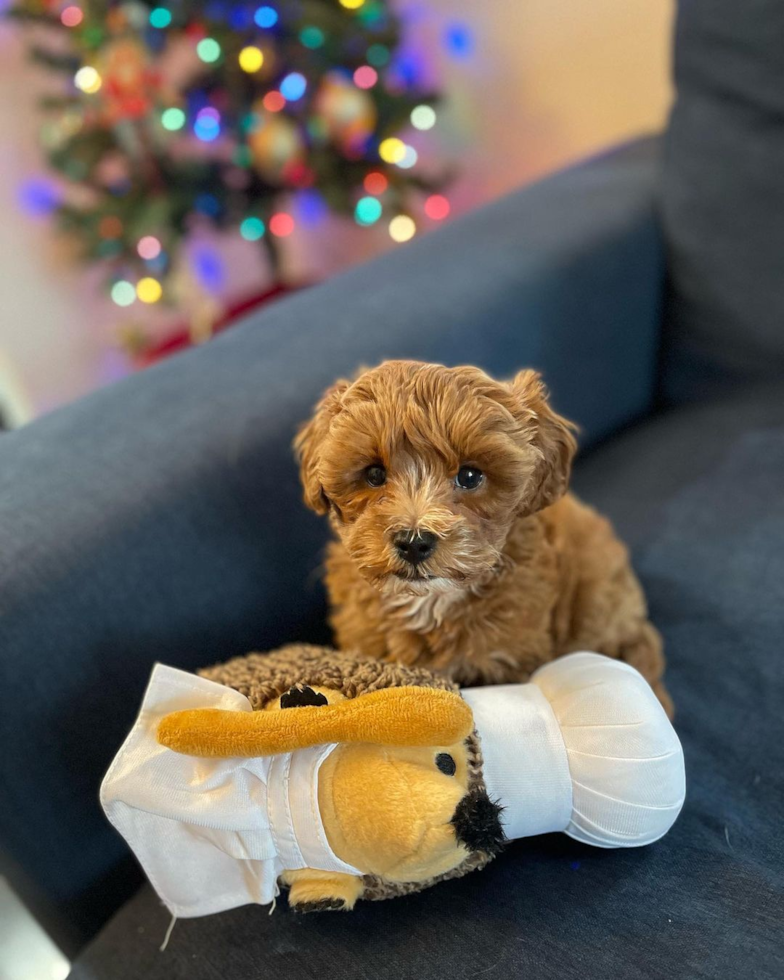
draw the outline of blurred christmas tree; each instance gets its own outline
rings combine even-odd
[[[66,192],[53,208],[61,226],[79,238],[86,259],[105,263],[111,296],[120,307],[140,302],[179,301],[182,285],[177,274],[183,242],[204,224],[236,232],[268,249],[274,270],[278,268],[275,241],[292,233],[295,220],[287,208],[293,194],[307,194],[311,207],[349,215],[365,227],[385,218],[392,238],[402,242],[413,235],[412,200],[432,185],[413,173],[417,153],[396,135],[407,125],[426,130],[435,122],[431,95],[419,91],[395,69],[395,54],[400,42],[400,24],[384,0],[278,0],[261,6],[236,0],[169,0],[160,6],[135,0],[19,0],[10,14],[33,25],[30,54],[41,64],[65,76],[61,91],[43,100],[48,114],[42,137],[51,167],[67,179]],[[432,217],[444,217],[449,205],[436,194],[424,210]]]

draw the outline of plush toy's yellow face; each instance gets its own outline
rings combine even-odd
[[[341,745],[323,763],[319,777],[319,807],[331,847],[341,859],[367,873],[380,875],[392,881],[417,882],[451,870],[461,864],[469,852],[465,842],[458,839],[457,810],[468,792],[468,773],[465,747],[460,743],[447,747],[382,747],[366,744]]]

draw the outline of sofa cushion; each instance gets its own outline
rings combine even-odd
[[[733,378],[772,375],[784,369],[784,277],[781,260],[784,253],[784,84],[784,4],[777,0],[680,0],[675,45],[675,76],[677,95],[667,140],[663,184],[663,218],[672,286],[665,379],[668,394],[676,398],[694,396]]]
[[[75,966],[73,980],[100,977],[158,980],[276,976],[325,980],[531,976],[538,980],[727,977],[780,978],[780,930],[784,917],[784,846],[780,832],[784,782],[784,755],[781,736],[784,612],[784,389],[778,388],[752,396],[681,410],[640,425],[581,461],[576,482],[584,497],[609,512],[633,547],[635,560],[649,594],[653,619],[663,630],[670,663],[668,679],[678,710],[676,724],[686,752],[688,786],[686,808],[669,836],[648,848],[603,852],[556,835],[516,842],[485,870],[404,899],[359,905],[352,914],[293,915],[282,904],[272,916],[258,906],[176,924],[166,952],[157,951],[170,919],[147,887],[109,923]]]

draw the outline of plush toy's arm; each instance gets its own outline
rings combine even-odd
[[[306,868],[298,870],[284,872],[282,878],[285,884],[289,886],[289,906],[296,911],[304,912],[332,910],[350,911],[363,892],[362,877],[336,872],[327,872]]]

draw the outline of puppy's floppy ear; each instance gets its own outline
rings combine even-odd
[[[532,442],[541,455],[535,473],[531,491],[524,502],[525,514],[534,513],[556,502],[566,491],[570,477],[572,461],[578,446],[573,434],[578,429],[575,424],[555,413],[548,403],[548,392],[538,372],[533,370],[523,370],[516,375],[511,385],[512,390],[536,430]]]
[[[300,465],[300,476],[304,492],[305,503],[318,514],[325,514],[329,508],[329,501],[325,494],[318,475],[321,449],[326,438],[332,421],[341,409],[342,396],[350,386],[350,381],[340,379],[327,389],[315,408],[312,418],[301,426],[294,441],[294,450]]]

